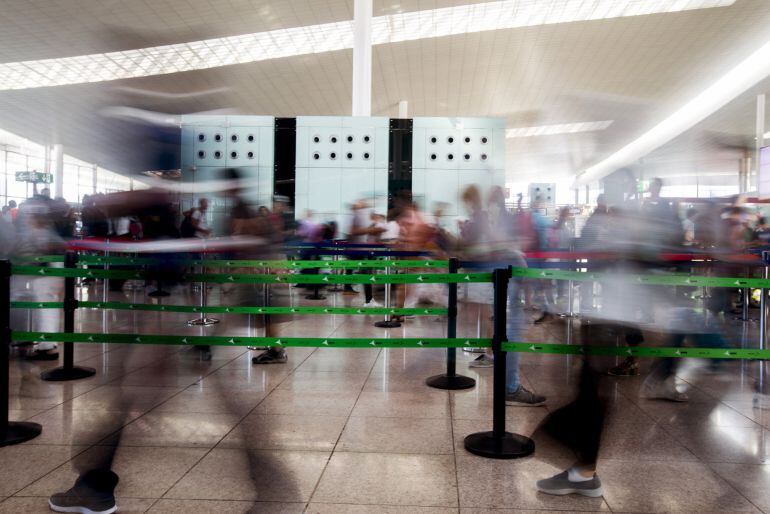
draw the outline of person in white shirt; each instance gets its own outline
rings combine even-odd
[[[198,208],[193,210],[191,215],[192,223],[195,228],[195,237],[202,238],[211,237],[212,231],[208,224],[206,215],[208,208],[208,200],[205,198],[200,198]]]

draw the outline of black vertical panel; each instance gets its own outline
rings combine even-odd
[[[290,205],[294,206],[295,199],[296,157],[296,118],[275,118],[275,125],[274,150],[274,193],[280,195],[288,197]]]
[[[390,119],[389,140],[388,194],[388,210],[393,209],[395,198],[400,195],[407,195],[410,199],[412,195],[412,137],[413,119]]]

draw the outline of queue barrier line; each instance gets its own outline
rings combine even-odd
[[[79,301],[76,307],[80,308],[145,311],[195,313],[205,312],[210,313],[255,314],[301,314],[382,315],[386,314],[399,315],[427,316],[432,315],[447,315],[448,309],[444,308],[397,308],[375,307],[309,307],[305,306],[291,307],[260,307],[238,306],[194,306],[115,302]],[[64,307],[64,302],[11,301],[11,308],[30,309],[60,309]]]
[[[183,345],[307,347],[364,348],[460,348],[470,346],[487,348],[491,346],[492,339],[483,338],[334,338],[215,336],[180,336],[176,335],[79,333],[12,331],[11,340],[16,341],[26,341],[30,340],[81,343],[146,344]],[[503,342],[501,346],[502,351],[554,355],[577,355],[662,358],[743,359],[770,359],[770,350],[723,348],[654,347],[647,346],[629,347],[572,345],[553,343]]]
[[[223,274],[183,274],[182,278],[187,281],[225,283],[283,283],[320,284],[388,284],[435,283],[475,283],[491,281],[491,273],[428,274],[372,275],[367,274],[349,275],[333,275],[319,274],[315,275],[293,274],[268,275],[264,274]],[[590,273],[562,270],[512,267],[512,278],[526,278],[550,280],[570,280],[583,282],[607,280],[646,285],[733,288],[770,288],[770,280],[757,278],[727,277],[710,277],[681,274],[651,275]],[[111,270],[68,268],[55,268],[13,265],[12,273],[16,275],[70,277],[133,279],[141,279],[155,276],[150,272],[139,270]]]
[[[248,346],[299,347],[372,348],[460,348],[467,346],[489,347],[492,339],[468,338],[400,338],[344,338],[264,337],[229,336],[187,336],[144,334],[117,334],[11,331],[11,341],[27,341],[32,340],[77,343],[149,344],[177,345]]]
[[[666,358],[736,359],[759,359],[763,360],[770,359],[770,350],[752,349],[724,348],[665,347],[638,346],[634,347],[599,346],[569,345],[570,344],[548,343],[503,342],[501,346],[503,351],[555,355],[579,355],[602,356]]]
[[[262,267],[280,269],[383,269],[392,267],[397,268],[447,268],[449,260],[353,260],[331,261],[307,260],[270,260],[236,259],[225,260],[221,259],[172,259],[166,260],[154,258],[138,257],[104,256],[80,255],[78,259],[78,265],[143,265],[174,264],[195,266],[218,267]],[[64,262],[64,257],[52,255],[17,259],[19,265],[28,262],[41,263],[53,263]]]
[[[681,274],[651,275],[653,274],[637,275],[633,274],[625,275],[610,273],[587,273],[574,271],[513,267],[511,271],[513,278],[526,278],[550,280],[568,280],[586,282],[616,281],[641,285],[686,286],[699,287],[736,288],[770,288],[770,280],[757,278],[725,277],[710,277]]]
[[[477,273],[455,274],[444,273],[428,274],[408,274],[374,275],[365,274],[351,275],[336,275],[280,274],[276,275],[260,274],[228,274],[182,274],[181,278],[186,281],[195,282],[270,284],[280,283],[323,284],[401,284],[436,283],[444,284],[453,283],[468,283],[491,282],[492,273]],[[65,268],[55,268],[31,266],[12,266],[12,274],[31,276],[100,278],[139,279],[157,277],[157,272],[129,270],[112,270]]]

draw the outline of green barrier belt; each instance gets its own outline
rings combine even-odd
[[[439,315],[446,315],[448,311],[444,308],[404,308],[350,307],[287,307],[209,306],[202,308],[198,306],[168,305],[115,302],[103,302],[81,301],[78,304],[79,308],[110,309],[145,311],[196,313],[200,312],[211,313],[256,314],[335,314],[354,315],[358,314],[369,315],[412,315],[416,316]],[[11,303],[12,308],[40,309],[57,308],[63,308],[63,302],[28,302],[16,301]]]
[[[557,270],[549,270],[514,267],[511,274],[515,278],[526,278],[583,281],[598,281],[607,280],[646,285],[691,286],[735,288],[770,288],[770,280],[755,278],[706,277],[681,274],[651,275],[620,275],[600,273],[585,273],[573,271]]]
[[[66,333],[54,332],[33,332],[13,331],[11,339],[15,341],[41,341],[45,340],[59,342],[138,344],[248,346],[313,347],[364,348],[380,347],[389,348],[432,348],[491,347],[491,339],[406,338],[402,339],[378,338],[307,338],[297,337],[277,338],[255,337],[150,335],[138,334]],[[507,342],[502,345],[502,350],[529,353],[567,355],[626,356],[721,359],[770,359],[770,350],[746,349],[632,347],[612,347],[606,346],[586,347],[579,345],[574,345],[543,343],[515,343]]]
[[[721,348],[696,348],[684,347],[680,348],[664,347],[649,347],[645,346],[631,347],[599,346],[590,346],[543,343],[521,343],[507,342],[502,344],[502,350],[512,352],[569,355],[619,356],[689,358],[720,359],[770,359],[770,350]]]
[[[470,283],[491,282],[492,273],[470,273],[468,274],[411,274],[389,275],[331,275],[323,274],[313,275],[291,274],[276,275],[224,274],[188,274],[184,276],[185,280],[192,282],[239,283],[290,283],[313,284],[389,284],[434,283]]]
[[[80,333],[73,334],[54,332],[30,332],[12,331],[12,341],[39,341],[43,340],[59,342],[134,344],[195,345],[236,346],[319,347],[356,348],[460,348],[469,346],[478,347],[490,347],[490,339],[407,338],[403,339],[377,338],[307,338],[295,337],[279,338],[257,337],[199,336],[124,334]]]
[[[335,275],[321,274],[315,275],[293,274],[272,275],[256,274],[189,274],[183,275],[184,280],[191,282],[236,283],[290,283],[313,284],[387,284],[430,283],[468,283],[491,282],[492,273],[476,273],[450,274],[444,274],[356,275]],[[113,278],[118,279],[138,279],[154,277],[152,273],[142,271],[122,270],[96,270],[72,268],[53,268],[30,266],[12,266],[12,274],[17,275],[61,277]]]
[[[332,269],[360,269],[411,268],[448,268],[448,260],[342,260],[330,261],[308,260],[230,260],[212,259],[194,260],[184,259],[186,260],[174,261],[182,265],[187,265],[213,267],[258,267],[280,269],[313,269],[317,268]],[[93,265],[113,264],[118,265],[152,265],[167,262],[156,258],[111,256],[79,255],[78,264]],[[36,257],[14,259],[20,264],[30,262],[39,263],[64,262],[64,256],[40,256]]]

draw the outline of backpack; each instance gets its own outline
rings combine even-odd
[[[195,237],[196,233],[196,229],[193,223],[192,215],[196,209],[191,209],[184,214],[184,217],[180,225],[180,236],[183,238],[188,238]]]

